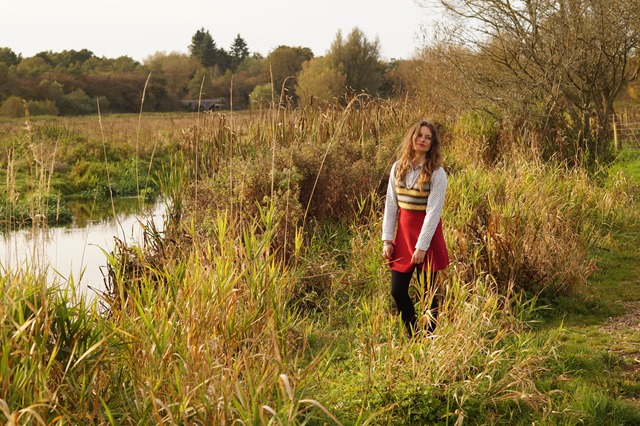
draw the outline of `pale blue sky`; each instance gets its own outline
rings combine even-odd
[[[202,27],[209,30],[218,46],[228,49],[238,32],[244,38],[252,52],[259,52],[264,55],[279,45],[310,47],[316,56],[325,54],[339,29],[346,35],[357,25],[369,39],[380,38],[382,59],[410,58],[422,41],[422,26],[430,27],[434,20],[433,12],[418,5],[414,0],[174,0],[3,0],[0,10],[0,47],[8,47],[25,58],[41,51],[57,51],[87,48],[97,55],[113,58],[126,54],[139,61],[158,51],[187,53],[192,35]]]

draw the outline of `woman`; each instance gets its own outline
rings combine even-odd
[[[442,165],[440,145],[434,125],[426,121],[420,121],[411,127],[404,138],[400,156],[391,169],[388,186],[383,222],[383,256],[388,260],[391,271],[391,293],[409,335],[413,336],[417,323],[413,301],[409,295],[409,286],[414,271],[416,269],[419,282],[423,283],[426,292],[435,283],[436,273],[449,265],[449,259],[442,231],[441,215],[443,207],[447,183],[447,177]],[[430,335],[435,329],[438,304],[437,297],[432,294],[431,315],[427,331]]]

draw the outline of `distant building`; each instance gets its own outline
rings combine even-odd
[[[198,106],[200,111],[215,111],[220,110],[226,107],[226,102],[225,98],[213,98],[211,99],[192,99],[182,100],[181,103],[190,111],[198,111]]]

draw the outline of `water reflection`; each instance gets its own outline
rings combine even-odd
[[[114,247],[114,236],[129,243],[141,243],[143,236],[143,225],[153,220],[158,230],[163,230],[163,218],[166,208],[162,201],[141,206],[137,198],[114,199],[113,206],[110,201],[75,201],[68,203],[75,219],[72,224],[64,227],[53,227],[46,229],[22,229],[0,236],[0,263],[3,270],[13,270],[27,267],[34,271],[46,272],[49,282],[68,282],[71,278],[78,288],[83,291],[91,290],[103,291],[105,287],[103,277],[106,273],[106,261],[105,252],[111,252]]]

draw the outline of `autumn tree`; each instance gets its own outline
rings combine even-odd
[[[120,73],[124,74],[131,73],[136,74],[148,72],[143,68],[142,64],[126,55],[115,58],[98,57],[94,56],[83,62],[78,72],[83,75],[106,72],[111,73]]]
[[[383,68],[379,59],[379,54],[380,44],[378,38],[372,41],[367,39],[365,35],[357,26],[349,34],[345,40],[343,37],[341,31],[338,31],[327,55],[327,57],[333,67],[340,71],[346,77],[346,84],[352,93],[364,93],[376,94],[382,83]]]
[[[0,48],[0,101],[11,95],[15,90],[15,68],[22,60],[21,56],[16,54],[10,48]]]
[[[268,80],[273,80],[273,86],[278,97],[284,91],[285,96],[293,96],[298,82],[298,75],[302,69],[303,63],[313,58],[313,53],[310,48],[304,47],[293,47],[281,45],[272,50],[266,58],[264,62],[265,74]]]
[[[251,105],[259,108],[266,107],[274,101],[273,98],[274,93],[273,88],[271,83],[267,83],[265,84],[257,85],[253,90],[249,96]]]
[[[597,158],[607,154],[615,100],[628,83],[638,76],[639,68],[630,64],[640,45],[640,3],[621,0],[529,0],[520,3],[507,0],[440,0],[445,8],[456,19],[455,26],[450,27],[446,40],[453,48],[440,50],[447,66],[456,69],[465,76],[467,93],[473,93],[477,106],[494,110],[507,126],[510,122],[528,140],[548,155],[559,155],[564,158]]]
[[[199,66],[195,59],[185,54],[175,52],[169,53],[161,52],[158,52],[146,58],[144,64],[151,72],[154,77],[163,79],[165,84],[168,95],[176,99],[182,99],[188,92],[188,83],[194,75]]]
[[[310,104],[316,101],[336,103],[344,96],[347,78],[340,70],[333,66],[331,59],[326,57],[317,57],[305,62],[298,77],[298,84],[296,93],[300,99],[302,104]]]
[[[79,71],[84,63],[95,56],[92,52],[86,49],[83,49],[78,51],[74,50],[65,50],[61,52],[43,52],[42,54],[52,66],[52,67],[60,70],[64,70],[68,72],[73,71]]]
[[[51,70],[51,65],[45,59],[40,56],[32,56],[34,57],[25,58],[17,65],[16,70],[20,76],[25,77],[34,77],[42,74],[50,70]]]

